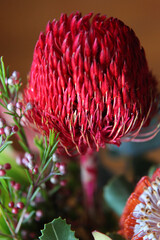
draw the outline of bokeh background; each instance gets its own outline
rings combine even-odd
[[[11,73],[14,70],[19,71],[22,77],[24,85],[27,83],[27,75],[29,71],[32,60],[34,47],[38,38],[40,31],[44,31],[46,25],[49,20],[52,21],[54,18],[59,19],[61,13],[63,12],[69,14],[76,11],[80,11],[83,15],[91,12],[105,14],[109,17],[112,16],[120,19],[134,30],[145,50],[149,66],[159,82],[160,79],[160,26],[160,0],[83,0],[57,0],[0,0],[0,56],[4,56],[5,65],[9,65]],[[115,172],[120,173],[124,171],[124,167],[121,161],[116,162],[109,158],[107,165]],[[160,159],[160,152],[159,147],[160,137],[151,145],[155,146],[153,150],[149,152],[150,156],[158,162]],[[130,145],[131,153],[135,152],[138,145]],[[149,145],[142,145],[138,147],[146,149],[150,146],[150,142]],[[106,153],[103,151],[103,158],[106,163]]]
[[[160,41],[160,0],[83,0],[39,0],[0,0],[0,55],[4,56],[5,63],[10,66],[11,70],[18,69],[25,82],[32,60],[32,56],[34,47],[39,35],[40,31],[44,31],[46,25],[49,20],[51,21],[55,18],[59,18],[61,13],[64,12],[68,14],[75,11],[80,11],[83,15],[89,13],[89,12],[105,14],[109,17],[111,16],[119,18],[132,28],[133,28],[145,49],[150,68],[151,68],[158,79],[160,78],[160,69],[159,65],[160,57],[160,49],[159,45]]]

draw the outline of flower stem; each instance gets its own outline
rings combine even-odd
[[[27,204],[25,208],[23,210],[20,218],[17,225],[15,230],[15,234],[17,234],[19,231],[21,227],[21,225],[23,221],[24,216],[27,210],[28,204]]]

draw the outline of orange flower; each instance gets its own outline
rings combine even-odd
[[[153,240],[160,239],[160,168],[158,168],[153,175],[151,179],[149,177],[145,176],[139,181],[134,191],[129,198],[126,205],[123,213],[120,220],[121,231],[120,232],[126,239],[139,240]]]

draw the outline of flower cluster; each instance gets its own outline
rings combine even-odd
[[[10,163],[6,163],[2,165],[0,165],[0,176],[2,176],[6,175],[6,171],[11,169],[11,167]]]
[[[143,126],[147,126],[157,109],[157,98],[156,81],[149,70],[144,51],[138,39],[132,29],[116,18],[108,18],[105,16],[96,15],[92,18],[92,13],[82,17],[80,13],[74,13],[69,16],[62,14],[59,21],[54,19],[52,23],[49,22],[44,33],[41,33],[35,47],[29,79],[29,84],[24,94],[24,104],[31,103],[33,107],[26,115],[29,121],[37,127],[39,131],[45,134],[49,135],[49,129],[54,129],[60,133],[60,144],[66,151],[69,155],[70,150],[76,149],[81,154],[85,154],[88,149],[97,150],[102,147],[107,143],[120,145],[122,138],[126,136],[130,139],[134,139],[138,134]],[[153,135],[157,129],[150,134]]]
[[[156,240],[160,238],[160,168],[156,170],[151,179],[146,176],[141,179],[138,183],[134,191],[131,195],[128,200],[120,221],[121,229],[121,234],[123,234],[126,239],[139,240],[139,239],[148,240]]]

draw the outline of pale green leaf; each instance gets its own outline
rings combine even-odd
[[[97,231],[93,231],[92,234],[95,240],[111,240],[111,238],[104,234]]]

